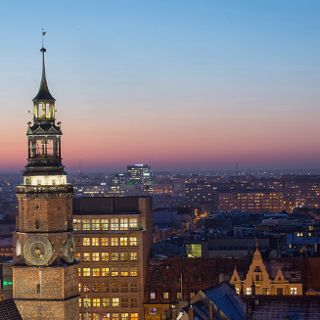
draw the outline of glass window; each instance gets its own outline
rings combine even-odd
[[[109,238],[101,238],[101,246],[109,246]]]
[[[110,320],[111,316],[111,314],[109,313],[104,314],[102,316],[102,320]]]
[[[88,283],[84,283],[83,286],[83,292],[89,292],[89,284]]]
[[[83,306],[86,308],[90,308],[91,306],[91,299],[89,298],[84,298],[83,301]]]
[[[131,283],[130,288],[131,288],[131,292],[138,292],[138,287],[137,283]]]
[[[163,295],[164,300],[165,299],[169,299],[169,292],[164,292]]]
[[[132,261],[136,261],[138,258],[137,252],[130,252],[130,260]]]
[[[251,295],[252,293],[252,288],[251,287],[247,287],[246,290],[246,295]]]
[[[90,246],[90,238],[83,238],[82,241],[82,245],[85,246]]]
[[[129,228],[132,229],[137,229],[138,227],[138,219],[136,218],[130,218],[129,221]]]
[[[81,230],[81,220],[79,219],[73,219],[73,229],[76,230]]]
[[[121,268],[120,272],[120,276],[124,277],[128,277],[129,275],[128,269],[126,268]]]
[[[127,252],[121,252],[120,255],[120,260],[123,261],[127,261],[129,257],[129,253]]]
[[[92,261],[100,261],[100,253],[99,252],[96,252],[92,253]]]
[[[128,298],[122,298],[121,301],[121,306],[124,307],[128,307]]]
[[[121,218],[120,221],[120,230],[128,230],[128,218]]]
[[[126,237],[120,237],[120,246],[127,246],[128,244],[128,238]]]
[[[82,274],[85,278],[86,277],[91,275],[91,269],[89,268],[83,268],[82,270]]]
[[[101,230],[109,230],[109,220],[107,219],[101,219]]]
[[[99,246],[99,238],[92,238],[92,246]]]
[[[93,268],[92,271],[92,276],[100,276],[100,269],[98,268]]]
[[[110,307],[110,299],[108,298],[102,298],[102,306],[105,307]]]
[[[109,253],[107,252],[102,252],[101,255],[101,261],[108,261],[109,259]]]
[[[139,320],[139,318],[138,313],[131,313],[130,319],[133,320]]]
[[[119,313],[112,313],[112,320],[119,320],[120,318],[119,317]]]
[[[119,307],[120,305],[120,299],[118,298],[112,298],[112,307]]]
[[[100,307],[100,298],[92,298],[92,306],[95,307]]]
[[[120,275],[119,274],[118,268],[111,268],[111,275],[112,277],[116,277]]]
[[[88,252],[84,252],[83,255],[83,261],[90,261],[90,253]]]
[[[111,246],[118,246],[119,244],[119,239],[117,238],[111,238]]]
[[[111,255],[111,261],[118,261],[119,260],[119,256],[118,252],[112,252]]]
[[[134,277],[138,276],[138,269],[136,268],[130,268],[130,276]]]
[[[121,320],[129,320],[129,314],[127,313],[121,313]]]
[[[90,230],[91,228],[90,224],[90,220],[88,219],[82,219],[82,230]]]
[[[110,230],[116,231],[119,230],[119,219],[117,218],[113,218],[111,219]]]
[[[291,287],[290,290],[290,295],[297,295],[298,291],[297,293],[297,288],[295,287]]]
[[[137,237],[130,237],[130,246],[137,246]]]
[[[100,220],[98,219],[92,219],[91,223],[92,225],[91,231],[92,230],[100,230]]]
[[[177,299],[179,300],[183,299],[182,298],[181,292],[177,292]]]
[[[138,302],[137,298],[131,298],[131,307],[137,307],[138,306]]]
[[[121,283],[121,292],[128,292],[128,283]]]
[[[109,268],[104,267],[102,268],[101,269],[101,275],[105,277],[105,276],[109,276]]]

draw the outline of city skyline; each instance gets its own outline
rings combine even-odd
[[[155,2],[137,1],[134,5],[128,1],[110,2],[95,1],[93,5],[72,1],[67,4],[56,3],[32,1],[28,4],[19,2],[2,4],[0,33],[3,41],[0,83],[0,109],[5,118],[0,144],[4,156],[0,160],[0,171],[17,171],[22,169],[26,158],[25,123],[31,120],[32,100],[39,85],[41,69],[41,26],[47,30],[47,77],[50,90],[57,101],[58,119],[62,121],[64,162],[69,170],[76,171],[80,159],[84,170],[91,171],[120,169],[131,163],[147,163],[157,170],[211,170],[235,168],[236,161],[244,168],[319,168],[320,159],[319,142],[320,131],[317,120],[320,115],[319,106],[320,47],[317,38],[319,5],[315,0],[306,4],[299,1],[271,1],[263,3],[248,2],[244,5],[233,1],[223,4],[205,1],[200,4],[189,1],[159,1]],[[10,131],[10,139],[5,133]]]

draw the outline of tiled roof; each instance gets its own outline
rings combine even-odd
[[[16,306],[13,300],[14,299],[9,299],[0,302],[0,320],[22,320],[22,319]]]

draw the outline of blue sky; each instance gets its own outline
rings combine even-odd
[[[31,108],[31,101],[38,88],[40,72],[41,27],[46,28],[47,66],[49,87],[57,101],[58,114],[64,125],[65,161],[70,168],[75,167],[79,159],[90,168],[119,168],[130,162],[149,162],[159,169],[175,168],[208,169],[228,168],[237,161],[247,167],[317,167],[320,160],[318,120],[319,116],[320,54],[319,36],[320,24],[320,2],[308,0],[214,1],[165,0],[139,1],[6,1],[1,4],[0,19],[1,56],[0,63],[0,111],[7,116],[2,130],[13,130],[12,142],[18,150],[11,149],[7,138],[0,138],[0,147],[8,152],[8,158],[18,158],[11,168],[19,168],[25,162],[25,123],[29,120],[27,110]],[[8,162],[2,161],[0,169],[8,167]]]

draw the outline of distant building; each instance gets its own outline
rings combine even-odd
[[[142,197],[124,197],[78,198],[74,200],[74,218],[73,222],[76,241],[77,257],[81,262],[79,269],[79,288],[81,296],[80,301],[80,319],[129,320],[136,320],[143,319],[143,302],[147,263],[149,257],[152,240],[151,199],[147,196]]]
[[[128,183],[131,184],[136,185],[140,185],[142,189],[143,192],[151,192],[152,190],[151,168],[152,167],[146,164],[135,164],[127,166]]]
[[[254,212],[258,213],[265,212],[274,212],[276,213],[286,209],[286,206],[284,202],[284,195],[282,191],[263,190],[257,191],[251,191],[247,190],[245,191],[228,191],[224,192],[220,191],[218,193],[218,209],[222,211],[230,211],[237,210],[247,212]]]
[[[278,269],[276,274],[274,278],[270,276],[262,259],[261,254],[258,248],[256,248],[253,257],[252,261],[246,276],[242,278],[239,274],[236,268],[235,268],[230,280],[230,284],[234,285],[237,293],[243,295],[303,295],[303,286],[302,282],[297,282],[296,279],[291,279],[285,278],[281,268]]]

